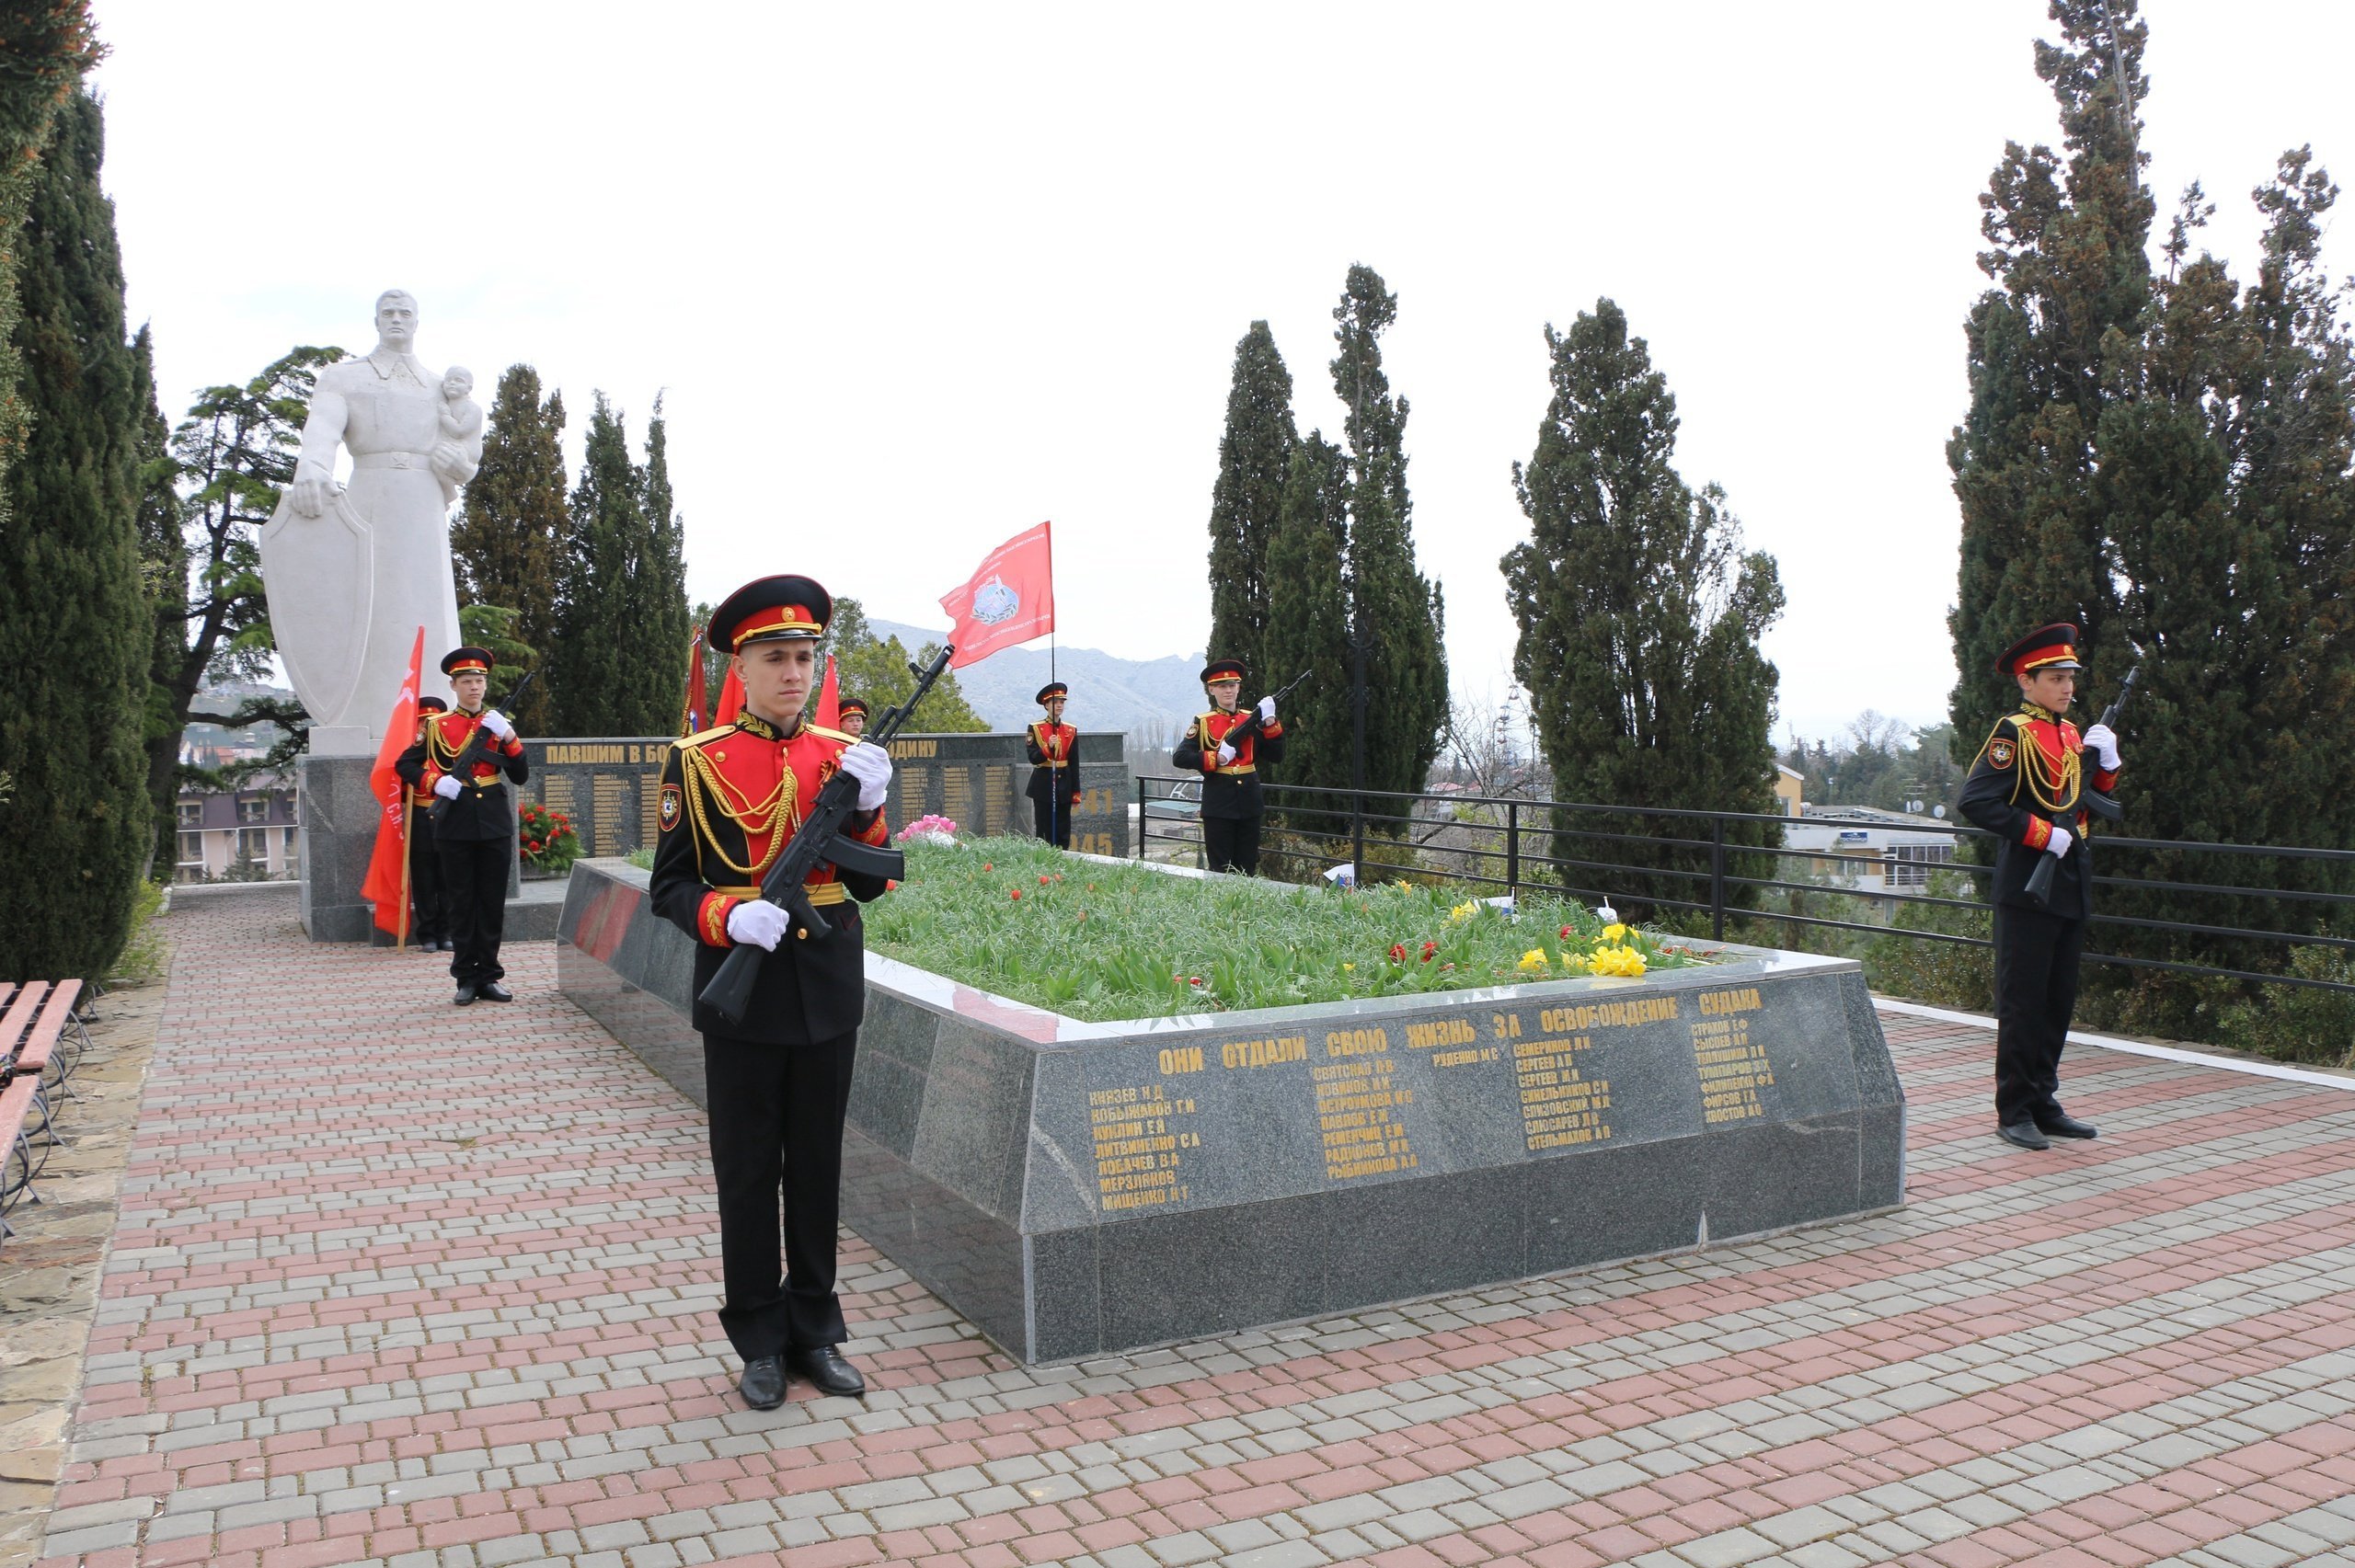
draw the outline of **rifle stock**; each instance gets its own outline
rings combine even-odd
[[[905,868],[902,853],[844,837],[843,828],[856,810],[857,779],[839,771],[824,785],[799,829],[763,879],[761,897],[788,911],[797,940],[824,941],[833,935],[833,927],[809,900],[804,886],[809,873],[821,861],[870,876],[899,876]],[[765,949],[741,943],[731,949],[697,1000],[714,1008],[729,1024],[741,1024],[749,1006]],[[907,702],[889,709],[863,741],[886,747],[948,667],[954,647],[944,647],[927,667],[909,666],[917,681]]]

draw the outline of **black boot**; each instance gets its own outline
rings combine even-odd
[[[822,1393],[839,1397],[863,1397],[866,1386],[859,1371],[843,1357],[837,1346],[830,1345],[795,1349],[790,1354],[792,1368],[800,1374]]]

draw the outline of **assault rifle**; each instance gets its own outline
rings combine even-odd
[[[1239,748],[1242,741],[1259,733],[1263,727],[1256,703],[1248,712],[1248,716],[1232,728],[1222,738],[1223,743]],[[1312,671],[1304,671],[1290,683],[1268,695],[1281,704],[1299,686],[1310,678]]]
[[[474,766],[489,761],[497,744],[496,738],[478,720],[466,746],[445,772],[465,785],[472,784]],[[538,673],[535,670],[527,670],[507,695],[505,702],[499,710],[486,708],[485,712],[509,710],[518,704]],[[450,798],[437,795],[428,809],[429,819],[438,829],[445,819],[454,803]]]
[[[2041,854],[2023,891],[2033,906],[2040,910],[2048,907],[2054,877],[2062,857],[2048,849]],[[2113,797],[2102,792],[2081,788],[2078,804],[2094,815],[2114,824],[2122,819],[2122,808]],[[2098,723],[2115,729],[2116,723],[2135,685],[2141,668],[2140,662],[2130,670],[2115,700],[2102,714]]]
[[[900,851],[867,844],[848,837],[844,829],[856,813],[857,778],[839,771],[826,781],[798,830],[763,878],[761,898],[787,910],[796,940],[826,940],[834,930],[809,899],[804,885],[810,871],[823,861],[844,870],[890,878],[904,875],[904,859]],[[765,951],[748,943],[733,947],[699,997],[731,1024],[741,1024],[751,999]],[[887,746],[946,670],[955,648],[944,646],[927,667],[908,666],[917,681],[908,701],[887,710],[879,723],[863,737],[864,743]]]

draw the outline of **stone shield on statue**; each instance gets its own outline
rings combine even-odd
[[[268,595],[271,631],[285,670],[305,710],[321,723],[339,723],[354,697],[367,647],[373,598],[371,526],[339,489],[320,517],[304,518],[283,493],[259,537],[262,574]],[[281,591],[278,584],[297,585]]]

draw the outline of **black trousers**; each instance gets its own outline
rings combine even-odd
[[[1208,868],[1213,872],[1231,871],[1254,874],[1258,872],[1261,818],[1256,816],[1243,818],[1201,818]]]
[[[1034,821],[1037,836],[1059,848],[1068,850],[1071,844],[1073,807],[1067,800],[1050,799],[1033,799]]]
[[[2057,1071],[2077,993],[2085,922],[2048,912],[2001,903],[1994,914],[1994,972],[1998,1028],[1995,1065],[1998,1125],[2052,1120],[2061,1111],[2057,1099]]]
[[[499,960],[509,874],[513,853],[511,839],[437,841],[448,925],[446,934],[454,946],[450,973],[459,985],[477,985],[503,978],[505,971]]]
[[[746,1359],[840,1343],[848,1337],[835,1289],[843,1134],[856,1054],[856,1032],[802,1045],[761,1044],[704,1035],[710,1144],[720,1219],[724,1292],[719,1320],[734,1349]]]
[[[419,944],[442,941],[449,933],[439,849],[423,826],[424,807],[418,807],[412,824],[412,835],[408,847],[410,891],[413,910],[410,934],[411,940]]]

